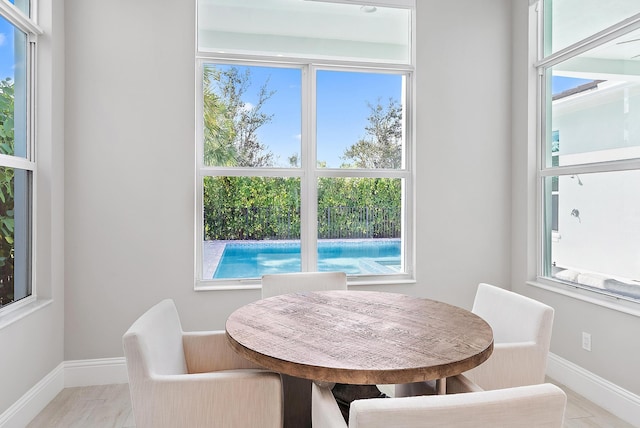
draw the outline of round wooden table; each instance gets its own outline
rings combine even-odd
[[[260,300],[242,307],[231,314],[226,323],[226,334],[234,350],[248,359],[268,369],[293,376],[318,381],[351,384],[397,384],[444,378],[456,375],[481,364],[491,355],[493,348],[493,335],[490,326],[481,318],[467,310],[437,301],[394,293],[363,291],[323,291],[287,294]]]

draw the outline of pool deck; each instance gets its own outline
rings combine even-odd
[[[208,279],[212,278],[219,263],[227,243],[232,241],[203,241],[203,254],[202,277]]]

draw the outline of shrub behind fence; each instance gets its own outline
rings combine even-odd
[[[264,207],[216,207],[218,208],[205,210],[205,240],[259,240],[272,239],[276,240],[291,239],[300,239],[300,213],[299,208]],[[326,208],[318,213],[318,239],[389,238],[399,238],[401,234],[401,222],[400,209],[393,207],[355,207],[340,206]]]

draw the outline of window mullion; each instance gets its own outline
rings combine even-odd
[[[35,170],[35,163],[27,159],[15,156],[0,154],[0,166],[31,171]]]
[[[629,160],[624,160],[574,165],[562,166],[543,168],[540,173],[541,177],[582,174],[605,172],[625,171],[630,170],[636,170],[640,169],[640,159],[627,159]]]
[[[28,72],[27,77],[28,81],[27,88],[27,107],[28,111],[27,118],[27,148],[26,152],[27,158],[32,161],[36,160],[36,118],[37,105],[36,104],[36,95],[37,77],[35,72],[37,65],[37,46],[36,39],[33,35],[29,35],[28,42],[27,68]]]
[[[303,171],[299,169],[277,168],[243,168],[221,167],[201,167],[199,170],[201,176],[220,176],[251,177],[301,177],[304,175]]]
[[[307,66],[303,69],[302,96],[302,144],[301,151],[303,176],[301,183],[301,271],[317,271],[317,197],[316,152],[316,101],[315,90],[316,86],[315,71],[314,66]]]

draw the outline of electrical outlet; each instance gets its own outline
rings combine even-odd
[[[591,334],[584,332],[582,332],[582,348],[587,351],[591,351]]]

